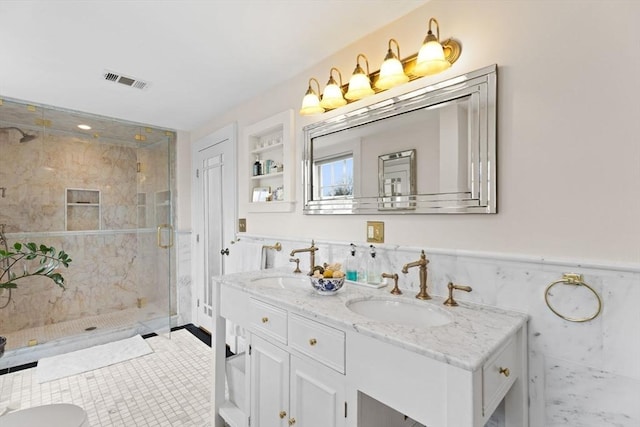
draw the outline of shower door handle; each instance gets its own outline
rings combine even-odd
[[[158,226],[157,227],[157,246],[163,249],[167,249],[173,247],[174,243],[173,234],[173,227],[169,224],[162,224]],[[162,230],[166,228],[169,232],[169,242],[167,245],[163,245],[162,242]]]

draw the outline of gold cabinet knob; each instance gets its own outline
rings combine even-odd
[[[268,317],[262,317],[262,323],[267,323],[269,321]]]
[[[280,419],[284,419],[285,418],[287,414],[286,411],[280,411],[279,415]]]
[[[315,346],[317,344],[317,340],[315,338],[311,338],[309,341],[309,343],[311,346]]]
[[[505,377],[509,377],[510,373],[510,372],[509,368],[505,368],[501,367],[499,369],[499,373],[504,375]]]
[[[293,426],[296,422],[295,418],[291,418],[290,420],[289,418],[288,424],[291,426]]]

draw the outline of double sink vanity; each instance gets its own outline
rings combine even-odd
[[[500,404],[505,426],[528,426],[526,315],[491,307],[461,302],[457,307],[443,306],[444,299],[437,296],[427,301],[419,300],[407,291],[402,295],[390,295],[389,287],[370,289],[347,282],[337,294],[328,296],[315,293],[306,274],[292,274],[290,269],[275,269],[226,275],[218,278],[216,335],[215,426],[223,426],[223,419],[232,427],[278,427],[282,426],[323,427],[394,427],[382,416],[373,416],[376,405],[402,415],[397,426],[413,426],[403,421],[407,417],[429,427],[451,427],[484,426]],[[246,344],[241,398],[232,403],[225,399],[224,331],[227,320],[245,329]]]
[[[305,274],[279,269],[232,274],[217,278],[215,340],[216,357],[214,409],[215,426],[248,427],[413,427],[417,423],[431,427],[482,427],[489,422],[510,427],[528,427],[527,315],[475,304],[444,305],[441,297],[426,300],[426,259],[423,252],[421,259],[402,268],[420,267],[420,300],[413,294],[392,295],[387,288],[367,288],[348,282],[334,295],[317,295]],[[497,65],[493,65],[437,83],[414,84],[410,92],[375,98],[342,114],[332,114],[303,128],[302,181],[304,215],[361,214],[496,214],[496,171]],[[227,320],[244,330],[246,352],[234,360],[243,370],[242,381],[230,380],[230,400],[225,399],[225,330]],[[334,192],[322,187],[318,174],[324,164],[353,164],[351,185]],[[315,267],[313,247],[290,252],[311,252],[310,267]],[[465,286],[451,286],[450,290],[472,290]]]

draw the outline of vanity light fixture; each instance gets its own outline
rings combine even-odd
[[[375,87],[382,90],[386,90],[395,86],[409,81],[409,77],[405,74],[403,65],[399,58],[400,58],[400,50],[398,42],[393,38],[389,40],[388,47],[388,51],[382,64],[380,70],[379,77],[375,84]],[[393,51],[391,46],[392,42],[396,45],[397,55]]]
[[[374,94],[375,92],[371,87],[368,58],[363,54],[358,54],[357,59],[357,63],[349,82],[347,94],[346,92],[345,97],[346,99],[352,101],[358,100]],[[360,65],[358,60],[363,57],[366,65],[366,74]]]
[[[325,87],[320,104],[324,109],[333,109],[341,106],[346,105],[347,102],[344,98],[343,93],[341,88],[342,84],[342,77],[340,72],[337,68],[333,67],[330,70],[330,76],[326,86]],[[339,86],[333,77],[333,72],[334,70],[338,73],[340,83]]]
[[[412,73],[417,76],[423,76],[436,74],[450,68],[452,64],[457,60],[460,54],[460,45],[455,40],[449,39],[441,43],[439,35],[439,22],[434,18],[430,18],[428,26],[428,32],[419,51],[414,69]],[[436,35],[432,33],[432,23],[435,23]]]
[[[430,18],[428,22],[428,33],[419,52],[401,60],[399,43],[392,37],[388,42],[388,50],[384,60],[379,70],[370,72],[367,57],[363,54],[358,54],[356,61],[356,66],[348,83],[343,85],[340,71],[336,67],[331,67],[329,80],[320,98],[320,87],[317,80],[313,78],[309,80],[309,88],[302,102],[301,115],[308,115],[317,114],[343,106],[349,102],[353,102],[418,78],[439,73],[450,68],[461,55],[461,47],[460,43],[450,38],[440,42],[439,23],[435,18]],[[340,86],[336,82],[334,76],[334,69],[339,74]],[[366,74],[360,63],[361,57],[366,62]],[[312,89],[311,84],[312,80],[316,82],[317,92]],[[425,90],[433,90],[433,85]],[[435,34],[431,27],[435,25]]]
[[[319,82],[314,78],[309,78],[309,84],[308,89],[303,99],[302,104],[300,111],[300,115],[309,115],[318,114],[324,112],[325,110],[320,104],[319,94],[320,90]],[[318,91],[316,93],[312,88],[311,82],[313,81],[316,83]]]

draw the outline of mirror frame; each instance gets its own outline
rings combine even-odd
[[[487,67],[380,101],[368,106],[358,109],[308,125],[303,128],[304,143],[303,158],[303,214],[424,214],[497,213],[496,187],[497,71],[496,64]],[[472,105],[477,112],[473,117],[477,122],[477,131],[470,135],[470,160],[469,164],[470,192],[454,193],[419,194],[406,196],[412,209],[385,209],[385,201],[379,196],[334,199],[328,200],[313,200],[313,139],[341,131],[450,101],[476,93],[478,102]]]

